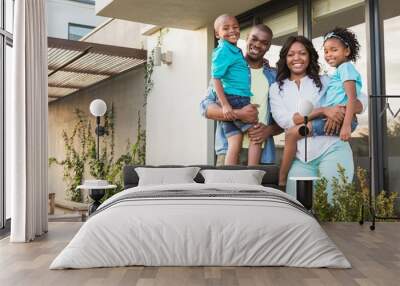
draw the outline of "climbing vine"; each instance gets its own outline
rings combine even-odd
[[[144,84],[144,105],[142,106],[146,106],[148,97],[154,86],[154,83],[152,77],[154,69],[154,56],[155,50],[153,49],[150,54],[145,65]]]
[[[142,129],[140,111],[138,114],[137,134],[135,142],[132,144],[128,141],[125,153],[115,160],[115,154],[114,109],[112,104],[110,109],[104,116],[104,126],[106,130],[106,134],[102,136],[100,158],[96,158],[96,136],[90,120],[78,108],[74,111],[77,121],[70,135],[65,129],[62,133],[65,151],[65,160],[59,160],[54,157],[49,158],[49,166],[55,164],[63,167],[63,179],[67,185],[66,193],[68,198],[73,201],[82,202],[81,191],[75,189],[81,184],[85,178],[85,174],[89,172],[90,177],[107,180],[109,183],[117,185],[116,189],[111,191],[107,191],[105,199],[118,192],[123,189],[123,184],[122,169],[127,164],[145,164],[145,130]]]

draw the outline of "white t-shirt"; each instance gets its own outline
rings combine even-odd
[[[293,114],[299,111],[299,103],[301,98],[307,99],[313,103],[315,108],[319,107],[320,97],[325,93],[327,85],[330,80],[328,76],[321,76],[322,86],[321,92],[312,79],[307,76],[301,79],[299,88],[295,82],[288,79],[284,80],[281,91],[277,82],[270,86],[270,100],[272,116],[279,126],[285,129],[287,129],[294,126],[293,118]],[[316,136],[307,138],[307,155],[308,161],[318,158],[321,155],[332,145],[341,139],[337,136]],[[305,139],[298,140],[296,157],[302,161],[305,161]]]

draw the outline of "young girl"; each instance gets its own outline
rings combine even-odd
[[[216,19],[214,24],[215,34],[218,39],[218,47],[214,49],[212,57],[212,70],[211,74],[218,102],[221,106],[226,121],[222,121],[222,127],[227,138],[228,144],[228,148],[225,160],[225,165],[234,165],[238,164],[239,155],[242,145],[243,135],[252,125],[248,124],[236,119],[233,109],[239,109],[249,104],[252,94],[250,88],[250,73],[249,68],[240,48],[236,46],[240,36],[239,23],[235,17],[227,15],[221,15]],[[249,149],[249,162],[259,161],[261,154],[261,144],[250,144]]]
[[[357,124],[355,116],[355,103],[362,87],[361,75],[355,68],[351,61],[356,61],[359,55],[360,45],[354,33],[347,29],[343,28],[336,28],[324,36],[324,53],[326,62],[331,66],[336,68],[327,87],[326,94],[320,99],[321,107],[330,107],[338,105],[345,105],[346,109],[344,119],[339,133],[330,135],[339,136],[344,141],[348,141]],[[300,126],[296,125],[286,131],[285,144],[281,165],[279,177],[279,186],[286,186],[287,176],[288,172],[297,151],[297,141],[304,137],[298,133]],[[326,120],[321,118],[314,118],[313,113],[308,117],[312,120],[308,125],[309,130],[308,135],[319,136],[327,135],[325,131],[325,126]],[[304,121],[303,117],[298,113],[293,116],[293,122],[301,125]]]

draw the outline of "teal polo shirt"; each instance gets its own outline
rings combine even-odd
[[[218,47],[214,49],[212,56],[212,69],[211,76],[215,79],[220,79],[224,89],[224,93],[229,95],[248,96],[252,95],[250,88],[250,70],[240,48],[221,38],[218,43]]]

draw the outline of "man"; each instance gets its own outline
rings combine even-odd
[[[279,134],[283,131],[273,120],[271,115],[268,97],[269,86],[276,81],[276,73],[275,69],[271,68],[268,63],[264,58],[265,53],[269,50],[273,35],[271,29],[265,25],[261,24],[252,27],[246,42],[246,59],[251,71],[251,90],[254,96],[252,96],[252,103],[259,102],[263,103],[260,109],[264,109],[261,113],[266,117],[259,120],[258,115],[257,105],[253,104],[242,108],[233,110],[236,118],[244,122],[256,124],[248,131],[249,139],[253,142],[260,144],[265,142],[261,157],[261,163],[275,163],[275,145],[273,140],[273,136]],[[209,119],[217,120],[217,124],[215,142],[215,149],[217,156],[217,165],[223,165],[228,146],[226,137],[221,127],[220,121],[225,121],[222,109],[216,102],[216,96],[211,85],[208,90],[208,95],[201,103],[201,109],[202,115]],[[261,121],[265,123],[257,122]]]

